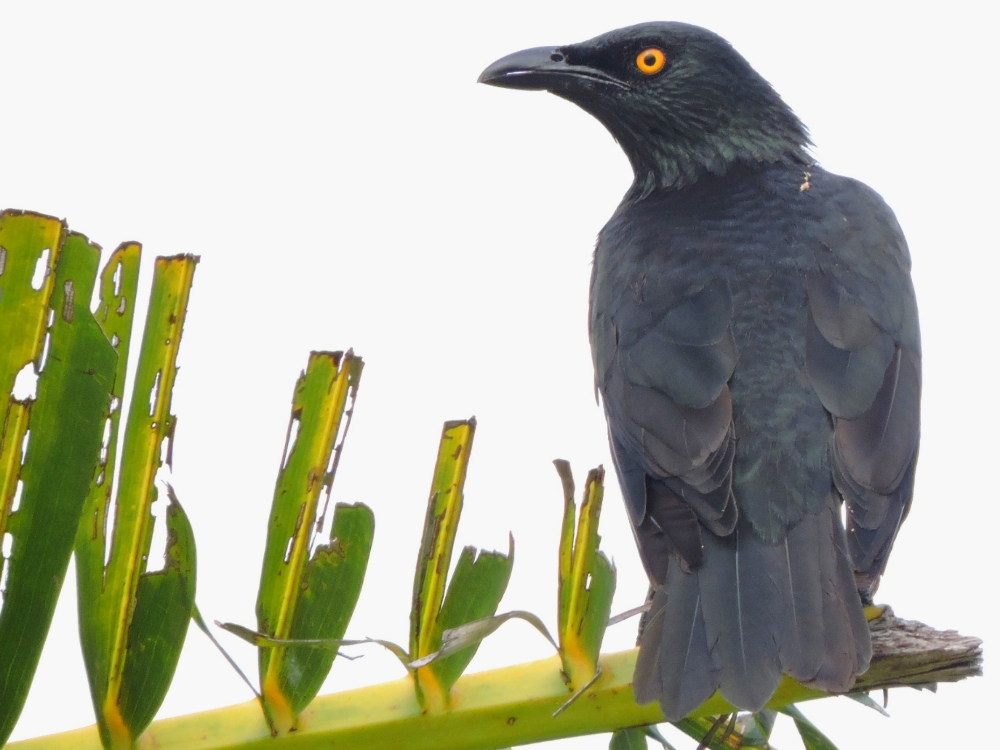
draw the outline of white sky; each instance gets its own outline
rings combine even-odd
[[[994,466],[998,407],[994,394],[997,200],[995,20],[988,3],[766,2],[612,2],[370,3],[285,3],[55,4],[0,1],[1,138],[0,205],[58,215],[109,250],[125,239],[144,242],[143,295],[147,291],[154,254],[200,254],[173,403],[178,422],[172,479],[194,526],[199,551],[198,600],[206,617],[251,625],[266,524],[295,379],[312,349],[353,347],[368,362],[333,499],[368,502],[378,523],[367,581],[348,633],[406,641],[413,569],[441,422],[476,415],[479,422],[457,544],[506,549],[508,529],[518,544],[513,576],[501,609],[532,609],[554,626],[556,550],[562,497],[551,459],[571,459],[579,479],[599,462],[611,469],[601,411],[594,404],[585,319],[592,243],[631,181],[626,160],[598,122],[556,97],[476,86],[477,75],[493,59],[525,47],[576,42],[629,23],[666,18],[702,24],[729,38],[809,125],[823,165],[869,183],[893,206],[910,241],[924,337],[924,433],[914,506],[877,597],[905,616],[997,642]],[[1000,683],[990,676],[928,693],[894,691],[889,720],[844,699],[805,706],[805,711],[841,748],[953,746],[989,731],[1000,695]],[[77,639],[71,572],[16,739],[93,723]],[[199,632],[192,629],[161,717],[244,701],[250,694]],[[615,612],[641,603],[647,587],[611,474],[601,532],[620,574]],[[526,625],[508,624],[482,646],[472,670],[548,657],[550,647]],[[324,692],[401,677],[395,657],[374,649],[358,662],[337,661]],[[634,640],[635,621],[610,629],[604,650],[628,649]],[[606,748],[606,735],[551,743],[551,748]],[[256,673],[252,648],[224,639],[247,670]],[[774,744],[796,748],[790,726],[779,723]]]

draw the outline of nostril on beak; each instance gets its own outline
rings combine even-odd
[[[562,62],[564,59],[564,55],[557,52],[550,55],[550,59],[554,62]]]

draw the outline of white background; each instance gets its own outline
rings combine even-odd
[[[406,642],[413,567],[441,422],[476,415],[479,421],[458,543],[506,550],[508,530],[517,541],[516,567],[501,609],[529,608],[554,625],[556,549],[562,497],[551,459],[570,459],[580,480],[589,466],[610,466],[602,415],[594,403],[586,324],[587,285],[593,241],[631,181],[626,159],[598,123],[562,99],[475,85],[479,72],[497,57],[525,47],[576,42],[629,23],[667,18],[705,25],[731,40],[809,125],[822,164],[871,184],[893,206],[910,241],[924,337],[923,441],[915,500],[878,597],[907,617],[996,641],[996,357],[997,199],[995,23],[982,3],[627,2],[319,3],[50,4],[0,1],[0,205],[58,215],[108,249],[133,238],[146,246],[141,292],[147,294],[153,255],[200,254],[173,402],[178,421],[172,479],[194,525],[199,551],[198,602],[208,618],[251,624],[267,518],[295,380],[311,349],[354,348],[368,363],[333,499],[366,502],[376,511],[377,529],[367,580],[349,632]],[[980,745],[992,726],[1000,688],[990,675],[929,693],[895,690],[888,719],[844,699],[805,706],[805,711],[842,748]],[[93,723],[77,637],[71,572],[16,739]],[[250,694],[197,630],[192,629],[161,718],[247,700]],[[615,612],[641,603],[647,587],[611,473],[601,532],[620,574]],[[471,668],[477,670],[545,657],[551,649],[524,623],[513,623],[485,642]],[[393,656],[372,648],[361,661],[337,660],[325,692],[398,678],[403,673]],[[605,651],[631,647],[636,621],[609,630]],[[252,648],[223,636],[247,671],[256,672]],[[557,748],[604,748],[607,736],[552,742]],[[795,748],[791,727],[779,724],[774,744]]]

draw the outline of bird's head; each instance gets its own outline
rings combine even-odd
[[[547,90],[576,104],[596,117],[614,136],[629,158],[635,173],[634,189],[645,194],[657,188],[677,188],[690,184],[706,173],[722,174],[735,164],[808,163],[808,135],[803,125],[767,82],[724,39],[704,29],[683,23],[648,23],[612,31],[585,42],[566,46],[528,49],[502,58],[483,71],[478,81],[494,86],[531,90]]]

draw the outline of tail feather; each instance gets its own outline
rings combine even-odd
[[[659,668],[662,691],[659,697],[664,716],[681,718],[709,698],[719,686],[719,665],[710,651],[698,582],[696,577],[684,572],[680,566],[674,565],[669,568],[666,584],[654,599],[654,608],[660,600],[666,605],[663,621],[663,631],[660,643],[660,661]]]
[[[664,584],[655,592],[649,618],[640,640],[640,650],[633,685],[637,702],[647,703],[658,699],[667,720],[676,721],[705,701],[718,689],[727,700],[741,710],[759,711],[772,696],[784,673],[820,689],[837,692],[849,691],[857,675],[867,668],[871,653],[870,638],[848,555],[846,537],[835,511],[836,500],[833,495],[819,514],[809,514],[777,545],[763,541],[742,518],[731,536],[723,538],[704,532],[703,565],[688,573],[675,559],[668,564]]]
[[[830,571],[825,564],[823,573],[824,595],[824,658],[819,671],[810,684],[820,689],[836,692],[843,692],[850,688],[858,671],[857,652],[846,611],[845,602],[837,593],[839,573],[836,569]]]
[[[640,653],[633,679],[633,688],[636,702],[643,704],[658,700],[668,721],[677,721],[707,700],[719,686],[718,665],[714,662],[708,647],[696,576],[684,573],[679,565],[673,564],[664,585],[655,591],[649,616],[639,641]]]
[[[732,536],[722,539],[706,534],[705,563],[698,571],[698,581],[708,643],[715,661],[722,665],[719,684],[722,694],[728,701],[741,708],[756,711],[763,707],[781,681],[778,640],[783,610],[775,573],[779,568],[778,548],[757,539],[747,521],[741,521]]]
[[[818,551],[820,547],[820,521],[817,516],[808,515],[787,534],[780,548],[783,554],[781,586],[786,603],[779,648],[782,670],[801,682],[810,682],[815,679],[824,661],[823,591],[821,570]]]
[[[783,636],[783,643],[790,646],[788,653],[798,656],[798,664],[792,658],[782,664],[786,672],[800,681],[830,692],[841,692],[849,690],[857,676],[867,668],[870,657],[870,636],[851,570],[844,533],[836,514],[836,500],[832,495],[820,514],[808,516],[790,532],[786,540],[793,609],[798,629],[793,633],[791,627],[792,618],[788,618],[789,628]],[[797,653],[793,650],[796,638],[800,647]]]

